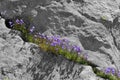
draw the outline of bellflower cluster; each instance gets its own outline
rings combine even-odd
[[[18,20],[20,19],[16,19],[16,23],[18,24],[22,24],[20,25],[24,24],[24,21],[22,19]]]
[[[37,33],[38,37],[44,39],[48,41],[49,40],[51,39],[46,35],[39,33]]]
[[[107,67],[109,68],[106,68],[104,72],[106,73],[104,74],[111,74],[109,73],[115,74],[115,69],[113,68]]]
[[[73,50],[77,52],[78,53],[81,51],[79,46],[74,45],[73,48]]]
[[[80,47],[75,45],[74,46],[70,45],[70,41],[69,40],[64,38],[63,40],[60,36],[50,36],[52,37],[48,37],[48,41],[50,41],[50,45],[53,46],[59,46],[64,50],[65,49],[70,52],[72,49],[73,47],[73,52],[75,52],[80,53],[81,51]]]
[[[119,78],[120,78],[120,71],[115,70],[114,68],[109,67],[105,69],[104,73],[106,74],[110,74],[115,75]]]
[[[18,24],[22,24],[20,25],[24,24],[24,21],[21,19],[16,19],[15,22],[11,21],[8,22],[11,28],[15,25],[14,23]]]
[[[49,39],[52,47],[53,46],[60,46],[62,42],[60,38],[61,37],[56,36],[53,36],[49,37]]]

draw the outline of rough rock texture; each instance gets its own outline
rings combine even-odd
[[[48,35],[58,34],[62,36],[66,37],[69,39],[82,47],[82,50],[88,53],[88,60],[97,65],[101,69],[102,69],[109,66],[114,67],[118,70],[120,70],[120,27],[120,0],[1,0],[0,3],[0,10],[2,17],[6,19],[8,18],[12,18],[16,16],[20,16],[24,18],[25,19],[29,26],[35,25],[36,27],[36,31],[43,32]],[[65,62],[61,61],[61,57],[54,60],[53,58],[42,59],[37,56],[36,67],[34,69],[35,65],[30,71],[33,75],[29,77],[33,77],[36,73],[36,76],[34,76],[34,80],[39,80],[38,78],[40,78],[40,80],[66,80],[77,80],[78,76],[75,76],[71,79],[71,75],[73,75],[74,70],[79,71],[81,68],[80,64],[76,69],[77,64],[75,64],[72,68],[72,62],[70,62],[66,60]],[[62,63],[63,64],[70,65],[69,70],[67,67],[69,66],[64,66],[65,70],[65,74],[64,72],[62,77],[60,74],[56,74],[59,73],[63,72],[58,68],[62,67]],[[25,46],[32,46],[26,43],[22,45],[22,39],[21,41],[20,45]],[[10,38],[13,42],[10,44],[15,45],[15,41],[14,38]],[[70,73],[70,77],[66,77],[71,69],[75,69]],[[85,67],[85,71],[88,68],[91,70],[90,67],[89,67]],[[58,66],[58,64],[56,64],[60,61],[61,65]],[[83,77],[83,75],[81,76],[82,73],[80,72],[79,76]],[[28,53],[23,52],[26,53],[19,56],[23,56]],[[16,61],[17,60],[19,63],[19,59],[20,58],[14,60]],[[13,49],[9,49],[14,52],[14,47]],[[18,53],[17,49],[15,49],[15,52]],[[96,77],[93,76],[95,80],[97,80]],[[31,56],[36,58],[36,56],[31,55]],[[88,80],[94,80],[89,78],[88,78]],[[87,78],[84,77],[84,79],[87,80]],[[5,42],[7,46],[7,42],[5,41]],[[30,49],[26,50],[28,52],[30,51],[28,50]],[[40,62],[39,61],[43,60],[44,61]],[[49,63],[50,59],[52,61]],[[57,73],[56,69],[58,69]],[[3,31],[0,32],[1,34]],[[3,61],[5,65],[5,63],[3,60],[2,63]],[[26,73],[29,75],[31,74]],[[11,45],[10,48],[12,48]],[[2,39],[4,38],[3,36]],[[35,54],[38,55],[40,54]],[[66,79],[61,79],[64,78]]]
[[[5,20],[4,19],[0,19],[0,31],[1,29],[0,36],[0,80],[99,80],[104,80],[96,76],[92,70],[91,66],[87,66],[81,65],[65,59],[63,56],[56,56],[52,54],[43,52],[38,48],[38,46],[31,43],[24,42],[20,37],[18,33],[20,33],[19,32],[11,30],[7,28],[6,27],[4,23]]]

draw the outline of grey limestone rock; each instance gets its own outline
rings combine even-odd
[[[38,46],[34,44],[26,42],[23,41],[21,37],[17,34],[18,32],[13,31],[7,28],[4,23],[5,20],[4,19],[0,19],[0,56],[0,79],[5,80],[101,80],[99,79],[104,80],[101,78],[96,76],[96,75],[93,71],[91,66],[80,65],[80,64],[70,61],[66,59],[62,56],[56,56],[50,53],[46,53],[40,50]]]
[[[88,60],[98,66],[98,68],[103,69],[107,67],[113,67],[117,70],[120,70],[120,29],[119,31],[120,23],[120,1],[118,0],[18,0],[20,1],[12,0],[1,0],[0,3],[0,10],[1,14],[4,19],[11,18],[18,16],[24,17],[25,15],[29,23],[31,24],[29,25],[35,25],[36,27],[36,31],[49,35],[60,35],[69,39],[74,43],[79,45],[82,49],[84,52],[88,54]],[[44,55],[39,49],[34,51],[38,51],[33,56],[33,52],[31,52],[30,47],[34,44],[24,42],[20,37],[15,35],[14,37],[9,34],[10,29],[5,28],[5,25],[3,28],[3,23],[0,23],[1,27],[0,28],[1,42],[0,47],[3,48],[6,44],[9,50],[5,50],[6,52],[2,51],[1,55],[5,56],[5,54],[9,53],[8,57],[12,57],[17,56],[17,54],[20,55],[20,58],[15,58],[12,62],[11,60],[11,65],[12,67],[12,63],[17,65],[17,63],[21,63],[23,66],[27,66],[22,64],[22,60],[28,61],[29,65],[30,66],[26,68],[22,67],[26,70],[22,71],[18,73],[26,73],[23,77],[19,79],[23,80],[27,80],[27,77],[25,75],[30,76],[29,79],[28,80],[81,80],[95,80],[99,79],[95,75],[92,70],[92,66],[86,66],[71,62],[67,60],[62,57],[61,56],[57,57],[51,54],[45,53]],[[27,57],[24,56],[26,55],[32,57],[32,61],[30,62]],[[3,65],[4,64],[8,61],[2,61]],[[90,73],[85,70],[89,69]],[[18,76],[15,78],[19,80]],[[13,61],[17,59],[17,62]],[[36,60],[36,63],[34,63],[34,60]],[[28,73],[24,72],[24,71],[28,71]],[[14,54],[11,56],[10,53]],[[93,75],[91,76],[89,78],[89,75]],[[22,47],[22,51],[21,49],[20,47]],[[14,76],[13,74],[10,76]],[[21,50],[20,52],[18,51]],[[4,55],[2,54],[5,53]],[[53,56],[55,57],[50,57]]]

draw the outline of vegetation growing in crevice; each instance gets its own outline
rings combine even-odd
[[[46,52],[55,54],[56,55],[61,55],[70,60],[75,62],[79,62],[78,63],[92,66],[93,70],[96,74],[96,75],[106,79],[113,80],[120,80],[120,72],[115,70],[115,69],[110,67],[103,70],[104,71],[98,70],[96,67],[98,66],[92,63],[87,60],[88,59],[88,55],[86,54],[81,54],[81,50],[79,46],[75,45],[71,45],[69,40],[65,39],[63,39],[59,36],[58,35],[56,36],[48,36],[40,33],[36,33],[34,32],[35,28],[33,25],[30,29],[26,28],[24,21],[21,19],[16,19],[15,21],[11,20],[6,20],[6,23],[8,27],[9,28],[20,31],[22,35],[22,38],[27,41],[30,42],[37,44],[42,50]]]

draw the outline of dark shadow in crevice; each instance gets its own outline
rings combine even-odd
[[[6,19],[4,17],[5,21],[5,24],[7,28],[11,29],[12,30],[8,33],[12,34],[16,34],[14,35],[18,34],[25,42],[28,42],[26,38],[21,34],[23,33],[21,33],[18,31],[17,31],[12,28],[14,27],[10,25],[14,25],[15,22],[18,18],[19,20],[22,19],[23,20],[25,24],[24,24],[26,29],[29,30],[33,25],[34,27],[34,25],[30,19],[30,17],[26,15],[20,16],[21,15],[17,16],[13,16],[15,17],[8,19],[10,18]],[[12,24],[9,23],[12,22]],[[35,31],[34,30],[34,32],[35,32]],[[20,33],[20,36],[19,34]]]
[[[5,23],[6,27],[12,29],[12,27],[9,22],[13,22],[13,20],[11,19],[5,19]]]
[[[79,11],[80,14],[87,18],[91,20],[92,21],[97,22],[99,21],[95,18],[91,16],[86,13],[85,13]]]
[[[76,2],[84,3],[84,0],[72,0]]]

